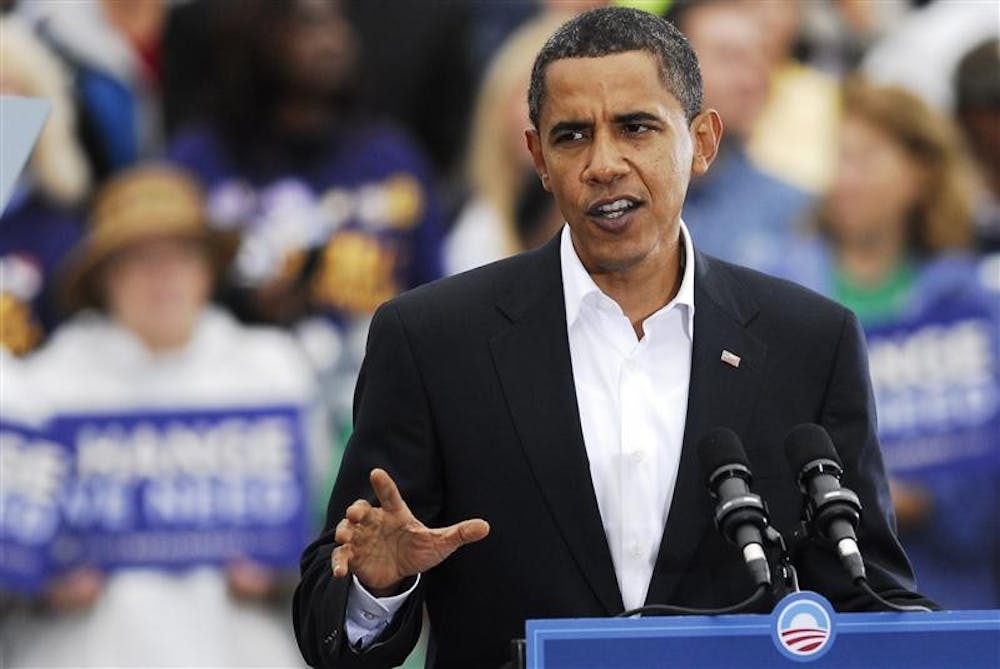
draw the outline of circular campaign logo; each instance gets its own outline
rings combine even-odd
[[[813,661],[824,655],[832,646],[835,635],[833,623],[833,609],[826,599],[812,592],[799,592],[787,596],[779,602],[773,613],[772,637],[777,648],[787,658],[801,662]]]

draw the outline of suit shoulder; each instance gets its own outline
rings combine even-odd
[[[452,312],[457,310],[481,308],[485,305],[492,306],[499,299],[516,291],[537,289],[545,262],[540,249],[519,254],[452,276],[433,281],[400,294],[387,303],[405,313],[445,310]],[[558,265],[554,265],[555,275],[558,276]]]
[[[804,329],[828,332],[831,327],[839,329],[845,319],[854,318],[852,312],[833,300],[795,282],[708,256],[706,260],[710,270],[728,275],[731,281],[756,303],[762,317],[780,327],[786,327],[800,332]]]

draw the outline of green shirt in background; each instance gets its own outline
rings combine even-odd
[[[875,285],[862,285],[856,282],[839,268],[834,279],[834,298],[857,315],[863,326],[875,325],[895,318],[904,308],[909,298],[915,276],[915,269],[911,260],[905,260],[888,274],[883,281]]]

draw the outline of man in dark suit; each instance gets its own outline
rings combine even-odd
[[[691,48],[671,25],[639,10],[601,9],[581,15],[558,30],[536,59],[529,99],[533,125],[526,135],[538,174],[569,223],[562,233],[541,249],[412,291],[384,305],[374,317],[355,401],[355,429],[330,501],[326,531],[305,553],[294,612],[299,645],[311,665],[384,668],[402,662],[420,634],[421,604],[426,603],[431,626],[430,667],[496,667],[507,661],[510,638],[522,636],[526,618],[610,616],[646,602],[717,608],[744,599],[754,589],[741,555],[711,527],[712,502],[701,478],[695,445],[712,427],[729,426],[742,437],[756,478],[755,489],[769,502],[773,524],[791,537],[802,502],[780,446],[787,431],[801,422],[819,422],[829,430],[845,465],[844,483],[858,493],[865,509],[858,533],[871,585],[887,599],[913,600],[911,571],[897,541],[877,441],[862,337],[853,314],[803,289],[695,252],[679,215],[689,179],[708,170],[723,130],[717,112],[701,109],[700,76]],[[822,592],[842,611],[871,606],[841,568],[832,550],[811,538],[793,540],[802,586]],[[363,500],[371,485],[378,500]]]

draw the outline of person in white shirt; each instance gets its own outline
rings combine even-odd
[[[317,394],[313,373],[292,337],[275,329],[245,327],[209,301],[216,274],[230,246],[210,236],[205,225],[201,193],[192,177],[174,167],[144,164],[117,175],[98,193],[89,234],[71,256],[63,277],[67,303],[78,310],[39,351],[22,361],[16,391],[31,397],[36,415],[95,414],[122,412],[223,410],[285,405],[300,406],[307,417]],[[201,565],[179,570],[137,565],[107,572],[97,566],[82,566],[55,578],[40,598],[38,608],[8,620],[5,667],[76,666],[234,666],[301,666],[285,617],[280,572],[248,560],[237,560],[226,566]],[[310,446],[322,448],[318,431]]]

